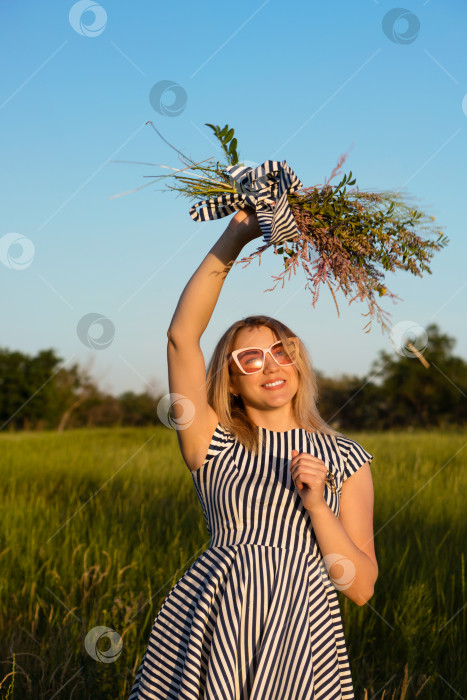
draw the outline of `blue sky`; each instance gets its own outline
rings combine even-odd
[[[107,392],[167,390],[166,332],[185,284],[228,224],[230,218],[199,224],[189,218],[190,201],[162,190],[159,183],[119,199],[112,196],[149,182],[142,176],[163,173],[161,168],[111,162],[115,160],[143,161],[179,167],[177,156],[145,122],[152,120],[168,141],[196,160],[220,155],[207,122],[234,126],[241,158],[259,164],[269,159],[286,160],[306,186],[324,182],[343,153],[351,150],[342,172],[352,171],[361,189],[400,190],[416,198],[419,208],[434,216],[450,239],[448,247],[434,255],[431,274],[422,278],[403,272],[387,277],[387,287],[404,301],[383,303],[394,325],[408,321],[423,328],[434,321],[458,342],[453,352],[467,358],[466,289],[467,230],[464,213],[466,177],[467,114],[466,7],[465,2],[408,2],[393,22],[393,41],[382,31],[394,6],[387,2],[281,2],[274,0],[226,3],[157,2],[113,3],[16,2],[3,0],[0,49],[3,69],[0,93],[2,218],[0,228],[1,346],[30,353],[52,346],[68,367],[78,361]],[[375,320],[370,334],[364,332],[366,306],[339,296],[340,319],[328,291],[324,287],[314,310],[302,269],[282,288],[266,293],[282,266],[271,250],[261,263],[232,267],[201,343],[207,364],[217,339],[237,318],[263,312],[283,320],[304,340],[315,366],[326,374],[365,374],[380,350],[395,351]],[[112,341],[103,349],[86,348],[77,331],[79,320],[92,312],[107,317],[115,330]],[[153,85],[168,79],[183,88],[187,100],[177,117],[159,114],[148,99]],[[29,246],[30,257],[20,270],[13,263],[24,247],[13,242],[12,232]],[[174,93],[164,93],[161,103],[170,106]],[[260,242],[245,247],[244,254],[254,250]]]

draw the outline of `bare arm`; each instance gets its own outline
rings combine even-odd
[[[170,393],[182,395],[184,399],[183,404],[173,403],[174,419],[180,419],[180,428],[177,432],[180,448],[187,466],[191,469],[196,469],[202,465],[214,431],[218,422],[217,415],[208,403],[206,385],[206,366],[200,346],[200,339],[208,324],[213,312],[225,279],[242,248],[250,241],[262,235],[255,212],[249,209],[239,211],[231,220],[225,231],[206,256],[188,282],[181,295],[167,333],[168,339],[167,351]],[[183,414],[187,406],[193,418],[191,422],[183,419]],[[179,408],[184,409],[180,415]]]
[[[343,483],[340,501],[340,514],[338,519],[325,502],[309,513],[312,521],[312,525],[323,557],[329,556],[328,562],[325,561],[331,578],[336,578],[336,587],[347,597],[361,607],[373,596],[374,586],[378,576],[378,566],[375,554],[373,536],[373,516],[374,494],[371,471],[368,461],[354,474]],[[337,555],[335,564],[332,563],[333,555]]]
[[[214,310],[223,284],[228,273],[243,247],[251,240],[261,235],[256,215],[252,210],[239,210],[232,219],[224,232],[212,248],[190,279],[182,293],[174,314],[167,335],[177,345],[177,339],[192,343],[199,341],[207,326]]]

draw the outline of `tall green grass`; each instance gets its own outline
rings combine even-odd
[[[0,659],[0,699],[21,700],[25,698],[126,699],[146,647],[154,618],[169,590],[210,543],[189,471],[181,457],[175,432],[162,427],[0,435]],[[465,560],[467,490],[465,432],[413,432],[349,434],[374,455],[372,469],[375,491],[375,547],[380,571],[374,595],[367,605],[360,608],[339,593],[356,698],[455,698],[467,695],[465,660],[466,603]],[[87,632],[98,625],[116,629],[123,641],[122,654],[111,664],[92,659],[84,645]],[[101,640],[99,648],[104,654],[109,640]]]

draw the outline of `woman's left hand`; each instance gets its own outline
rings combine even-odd
[[[327,474],[328,469],[322,460],[307,453],[300,453],[296,450],[292,450],[292,458],[290,468],[292,479],[297,487],[299,495],[305,508],[310,511],[325,504],[324,491],[325,478]]]

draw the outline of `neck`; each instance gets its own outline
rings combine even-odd
[[[258,426],[272,431],[283,432],[301,427],[297,422],[293,413],[288,406],[286,406],[270,411],[260,411],[246,406],[246,411],[250,419]]]

